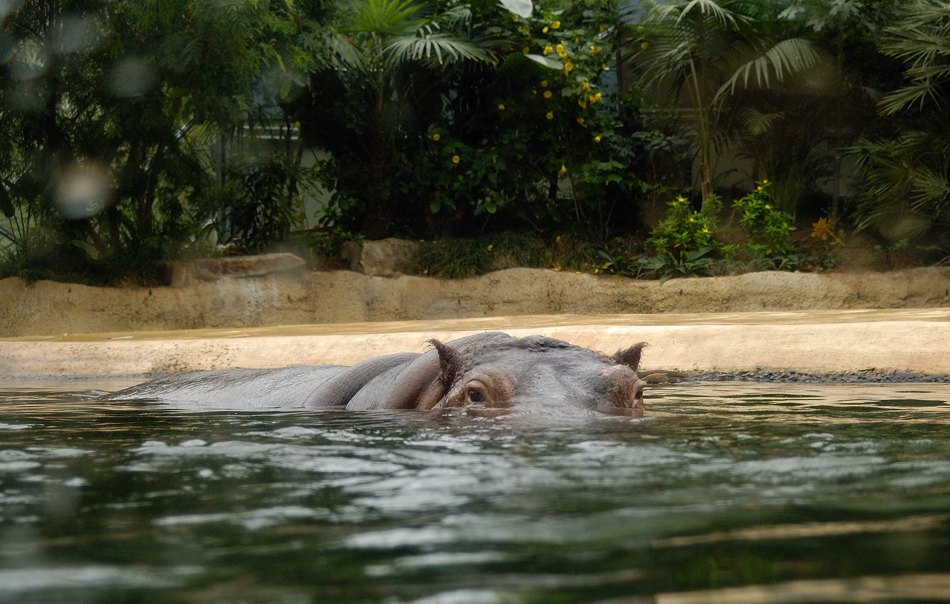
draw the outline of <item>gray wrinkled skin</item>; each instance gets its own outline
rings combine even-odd
[[[636,373],[643,343],[609,356],[555,339],[538,336],[515,338],[502,333],[484,333],[455,340],[446,344],[432,340],[433,348],[424,354],[405,353],[383,356],[351,367],[329,366],[255,370],[246,369],[196,372],[160,378],[111,395],[108,400],[153,400],[188,409],[331,408],[354,410],[387,409],[439,410],[464,409],[465,413],[488,417],[512,414],[534,415],[593,410],[621,413],[635,417],[643,416],[643,381]]]

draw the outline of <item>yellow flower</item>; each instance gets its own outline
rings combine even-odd
[[[645,50],[649,47],[649,43],[645,41],[643,42],[642,42],[640,46],[641,50]]]
[[[572,63],[568,61],[568,62],[565,63],[564,68],[566,72],[568,72],[572,71],[574,67]]]
[[[551,24],[551,26],[552,29],[558,29],[560,26],[560,22],[558,21],[555,22]]]
[[[707,233],[708,235],[709,231],[708,228],[703,228],[703,233]]]
[[[522,50],[523,54],[529,54],[530,50],[530,48],[526,46]]]
[[[587,103],[581,99],[582,100],[578,100],[578,103],[581,108],[585,108],[587,107]]]
[[[686,201],[685,197],[681,196],[680,195],[677,199],[677,201],[681,202],[685,202]]]
[[[499,110],[502,111],[505,109],[505,105],[503,104],[499,104],[498,107]]]
[[[493,244],[489,244],[487,247],[488,252],[493,250]]]
[[[590,84],[586,81],[581,84],[581,89],[585,91],[589,91],[592,89],[591,88]]]
[[[440,140],[440,135],[439,133],[435,133],[434,135],[433,133],[432,139],[433,141],[437,141]]]
[[[597,92],[594,96],[594,100],[597,101],[598,101],[602,98],[602,94],[599,92]]]
[[[559,234],[556,238],[556,243],[560,242],[561,241],[561,237]]]
[[[549,90],[548,90],[544,92],[543,96],[546,98],[551,98],[552,94],[553,93]]]
[[[548,112],[546,115],[546,118],[549,120],[553,119],[554,116],[552,112]]]
[[[561,168],[560,169],[560,174],[566,174],[568,170],[567,170],[566,166],[562,164]]]
[[[602,139],[602,138],[599,134],[597,137],[596,135],[594,139],[595,143],[600,143]]]
[[[543,35],[544,34],[547,34],[549,30],[548,27],[544,27],[542,30]]]
[[[535,88],[534,90],[533,88],[532,93],[536,95],[537,94],[537,90]]]
[[[583,125],[584,123],[584,118],[578,116],[577,121],[580,125]]]
[[[758,191],[762,191],[763,189],[763,187],[762,186],[758,186],[757,189]]]
[[[588,98],[589,102],[592,104],[596,102],[597,100],[596,96],[594,95],[590,95]]]
[[[765,209],[771,209],[771,206],[768,204],[764,205]]]
[[[763,179],[763,184],[767,184],[768,182],[768,180],[767,179]]]
[[[565,53],[564,52],[564,47],[562,44],[558,44],[555,48],[555,51],[559,54]]]
[[[543,50],[542,52],[545,56],[553,52],[553,48],[550,46],[546,46]]]
[[[815,223],[813,223],[813,231],[811,235],[812,238],[819,238],[826,241],[831,233],[831,229],[827,217],[822,217]]]
[[[547,87],[548,86],[548,82],[545,80],[543,81],[542,81],[540,85],[543,87]]]
[[[457,164],[460,162],[460,158],[458,155],[454,155],[452,158],[452,162],[456,164]]]

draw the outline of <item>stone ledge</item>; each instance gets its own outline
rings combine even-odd
[[[377,241],[355,242],[351,241],[344,244],[342,258],[350,263],[350,270],[372,276],[393,277],[401,276],[409,273],[419,248],[419,244],[412,241],[391,238]]]
[[[168,263],[170,271],[169,284],[178,288],[187,287],[197,281],[213,281],[225,278],[247,278],[263,276],[275,273],[297,271],[304,269],[307,263],[297,256],[289,253],[275,253],[260,255],[201,259],[187,262],[174,262]]]

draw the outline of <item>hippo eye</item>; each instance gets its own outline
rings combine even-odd
[[[489,403],[491,399],[487,386],[477,379],[469,382],[465,390],[466,402],[471,403]]]

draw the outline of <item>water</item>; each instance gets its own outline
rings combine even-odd
[[[150,404],[99,403],[81,389],[116,389],[129,384],[6,383],[0,388],[0,602],[209,602],[474,604],[556,602],[620,603],[950,601],[950,386],[931,384],[879,385],[788,385],[725,383],[656,388],[647,392],[648,419],[603,417],[546,425],[399,412],[184,413]]]

